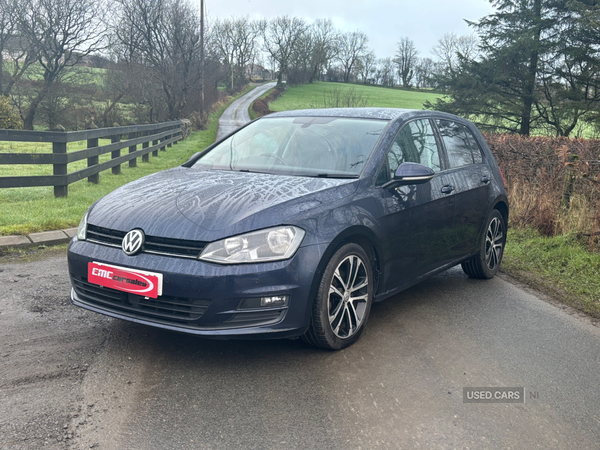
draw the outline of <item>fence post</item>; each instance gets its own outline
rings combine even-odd
[[[59,185],[54,185],[54,197],[68,197],[68,186],[65,179],[65,184]],[[53,142],[53,154],[57,155],[64,154],[66,157],[67,149],[67,144],[62,142]],[[67,175],[67,164],[59,164],[53,163],[53,175]]]
[[[164,136],[160,139],[161,143],[164,143],[167,138],[168,137]],[[161,152],[162,151],[166,151],[166,146],[164,145],[160,147]]]
[[[165,139],[169,140],[171,139],[173,135],[171,134],[165,137],[167,138]],[[167,144],[167,147],[172,147],[172,143],[168,143],[170,144]],[[169,127],[168,130],[172,130],[172,127]]]
[[[149,162],[149,158],[150,154],[148,153],[142,156],[142,162]],[[142,148],[148,148],[150,145],[150,141],[146,141],[142,144]],[[149,136],[150,134],[150,132],[145,132],[144,135]]]
[[[94,156],[87,158],[87,167],[91,167],[99,163],[99,156]],[[87,149],[98,147],[98,138],[87,139]],[[99,173],[97,173],[88,177],[88,182],[96,184],[100,183],[99,182]]]
[[[152,153],[153,156],[158,157],[158,149],[154,151]],[[159,142],[159,140],[157,139],[152,141],[153,146],[158,144]]]
[[[121,166],[119,163],[119,165],[112,167],[112,173],[116,175],[120,174],[121,172]],[[120,149],[111,152],[111,159],[113,159],[117,158],[121,156],[121,151]],[[121,142],[120,141],[122,136],[118,135],[114,135],[112,136],[111,137],[111,143]],[[114,124],[114,126],[118,126],[118,124]]]
[[[177,140],[173,143],[176,145],[177,145],[179,141]],[[174,127],[174,130],[177,130],[178,127]],[[177,133],[178,132],[174,133],[177,134]]]
[[[136,167],[137,163],[137,158],[135,158],[129,161],[129,167]],[[134,153],[137,149],[137,145],[132,145],[134,146],[129,146],[129,153]],[[137,133],[129,133],[128,138],[129,139],[134,139],[137,137]]]

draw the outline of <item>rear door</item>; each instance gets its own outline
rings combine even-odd
[[[452,236],[453,242],[451,246],[452,254],[457,258],[468,255],[474,251],[480,231],[483,226],[487,212],[489,187],[491,179],[491,172],[482,155],[481,149],[468,127],[461,123],[450,120],[436,119],[435,122],[445,149],[449,165],[446,175],[455,195],[456,207],[456,223],[455,230]]]

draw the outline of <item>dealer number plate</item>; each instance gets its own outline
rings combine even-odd
[[[110,288],[151,298],[156,298],[162,294],[163,275],[159,273],[155,273],[136,270],[94,262],[88,262],[88,282]]]

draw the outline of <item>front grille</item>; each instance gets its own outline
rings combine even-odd
[[[89,283],[86,278],[80,278],[72,277],[73,285],[79,299],[88,304],[104,309],[135,317],[144,317],[152,319],[166,320],[183,324],[194,322],[201,318],[210,304],[210,300],[162,296],[157,299],[148,298]]]
[[[122,244],[123,239],[127,232],[123,232],[106,228],[95,226],[88,223],[86,234],[86,238],[87,240],[106,245],[114,246],[120,248]]]
[[[194,259],[198,257],[208,242],[166,238],[146,235],[144,244],[142,248],[142,253],[146,253],[187,258]],[[98,244],[121,248],[122,241],[127,232],[110,229],[88,224],[87,231],[87,240]]]

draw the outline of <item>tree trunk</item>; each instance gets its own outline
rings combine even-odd
[[[528,136],[530,134],[531,122],[531,115],[533,103],[534,90],[538,68],[540,39],[541,35],[541,0],[534,0],[534,19],[536,22],[534,32],[531,52],[527,77],[525,81],[523,101],[523,106],[521,116],[521,121],[520,134]]]
[[[27,113],[23,119],[23,129],[28,130],[33,130],[33,123],[37,109],[45,97],[49,89],[50,86],[47,82],[35,98],[31,102],[27,111]]]
[[[119,94],[112,102],[112,103],[105,108],[103,112],[103,126],[105,127],[109,127],[110,125],[108,119],[108,115],[114,108],[120,100],[124,95],[125,94]]]
[[[169,113],[168,112],[169,118],[169,120],[173,120],[174,110],[175,112],[175,107],[174,100],[169,87],[167,83],[163,82],[163,90],[167,98],[167,105]]]

